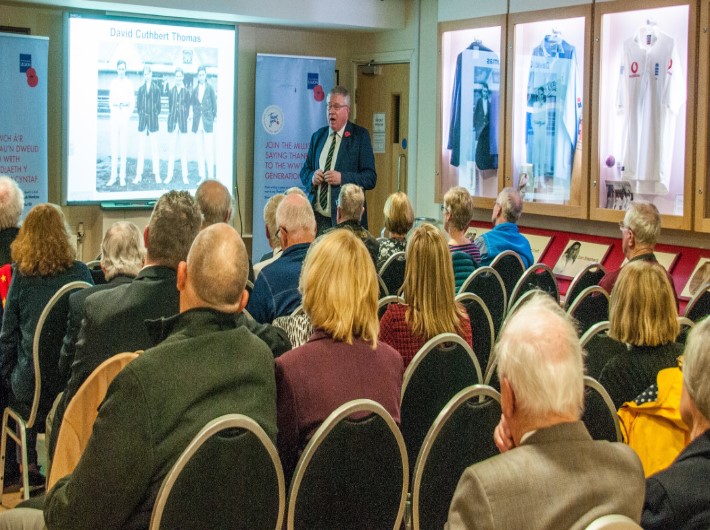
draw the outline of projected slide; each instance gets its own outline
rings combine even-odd
[[[67,139],[66,202],[129,202],[155,199],[169,189],[195,189],[202,180],[216,178],[232,189],[234,161],[235,27],[226,26],[165,23],[148,19],[93,17],[72,14],[67,17],[68,50]]]

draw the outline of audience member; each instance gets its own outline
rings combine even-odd
[[[656,376],[660,370],[678,365],[678,358],[682,353],[683,346],[675,342],[679,332],[678,315],[671,285],[662,266],[656,263],[644,260],[637,260],[623,267],[611,295],[609,320],[610,324],[609,337],[627,344],[628,351],[620,352],[610,359],[602,370],[599,380],[608,392],[617,409],[626,402],[634,399],[656,381]]]
[[[455,292],[457,292],[469,276],[476,268],[480,261],[480,253],[477,247],[464,236],[473,214],[473,207],[469,191],[462,187],[453,187],[445,194],[442,206],[444,214],[444,229],[450,236],[449,247],[452,257],[452,264],[455,282]]]
[[[525,267],[529,267],[533,264],[534,260],[529,242],[519,231],[517,223],[523,211],[523,201],[519,193],[511,188],[504,188],[497,197],[492,214],[493,229],[476,238],[475,243],[481,251],[481,265],[489,265],[498,254],[508,250],[516,252],[520,257]]]
[[[330,230],[341,229],[347,229],[353,232],[365,245],[373,261],[373,265],[377,265],[377,258],[379,250],[379,243],[361,224],[361,219],[365,210],[364,205],[365,199],[364,190],[359,186],[355,184],[346,184],[341,187],[337,202],[337,225]]]
[[[15,268],[6,303],[0,336],[0,379],[3,388],[0,398],[2,410],[9,404],[21,412],[25,417],[29,417],[35,389],[33,354],[33,343],[36,327],[41,314],[51,297],[64,285],[74,281],[92,282],[90,272],[85,264],[75,260],[75,251],[71,244],[63,212],[55,205],[46,203],[37,205],[31,209],[11,246],[11,253]],[[37,467],[37,454],[35,450],[36,432],[29,429],[27,440],[29,471],[35,482],[41,482]],[[48,376],[47,381],[56,379]]]
[[[100,264],[107,283],[80,290],[70,294],[68,301],[69,311],[66,334],[64,338],[59,361],[59,370],[63,381],[68,381],[76,349],[76,344],[84,315],[84,303],[87,297],[96,292],[112,288],[129,283],[138,275],[144,263],[145,255],[145,249],[142,235],[136,224],[120,221],[113,224],[107,231],[102,242]],[[49,456],[52,457],[58,431],[53,430],[54,409],[48,418],[48,428],[45,432]]]
[[[450,508],[447,526],[449,530],[474,528],[585,529],[594,519],[607,514],[623,514],[638,521],[641,513],[644,482],[641,464],[633,451],[624,444],[593,440],[580,420],[584,400],[583,353],[573,324],[561,308],[545,294],[537,294],[514,314],[503,329],[496,350],[501,391],[502,416],[493,438],[502,453],[469,467],[461,477]]]
[[[388,238],[379,239],[379,248],[377,260],[377,270],[379,271],[389,258],[389,257],[398,252],[404,252],[406,245],[406,237],[413,225],[414,221],[414,212],[411,204],[407,196],[404,192],[397,192],[390,195],[387,199],[384,206],[384,218],[385,228],[389,234]]]
[[[402,360],[399,354],[389,346],[377,340],[379,325],[377,314],[378,283],[374,267],[365,248],[354,234],[347,230],[335,230],[318,239],[309,252],[300,281],[305,312],[309,315],[315,330],[306,344],[287,353],[276,359],[276,374],[278,393],[278,445],[286,476],[290,478],[300,454],[319,425],[339,406],[353,399],[366,398],[374,400],[383,405],[398,424],[400,417],[400,395],[403,372]]]
[[[2,175],[0,178],[0,265],[4,265],[11,262],[11,245],[17,236],[19,231],[18,225],[21,217],[24,205],[24,193],[14,180],[7,176]]]
[[[92,294],[84,302],[84,317],[77,341],[70,377],[63,397],[57,408],[53,430],[58,433],[66,406],[84,381],[99,364],[117,353],[145,349],[153,345],[144,321],[174,315],[179,312],[179,295],[176,286],[178,264],[185,259],[200,226],[200,213],[190,194],[185,191],[170,191],[160,197],[154,208],[148,225],[143,232],[146,249],[145,266],[131,283]]]
[[[263,211],[263,216],[266,235],[271,251],[263,256],[259,262],[254,267],[254,276],[258,276],[262,268],[276,260],[281,255],[282,251],[279,238],[277,234],[278,228],[276,221],[276,209],[286,195],[280,193],[272,196],[267,202]]]
[[[661,231],[661,216],[655,204],[643,201],[634,201],[625,214],[624,221],[619,224],[622,236],[622,251],[626,259],[630,262],[641,260],[657,263],[654,253],[655,245]],[[622,269],[620,268],[606,273],[599,283],[607,292],[611,293]],[[674,297],[677,301],[672,275],[666,274],[673,289]]]
[[[257,322],[270,323],[277,317],[290,314],[301,304],[301,294],[298,289],[299,275],[309,247],[316,235],[316,223],[312,208],[307,198],[298,194],[289,194],[281,202],[276,210],[277,232],[283,251],[280,258],[262,269],[255,283],[247,308],[249,312]]]
[[[230,413],[244,414],[258,422],[272,440],[276,439],[276,389],[272,355],[262,341],[234,320],[246,301],[247,254],[243,243],[234,229],[223,223],[206,228],[197,236],[185,263],[178,265],[177,283],[180,294],[180,315],[162,320],[163,340],[132,362],[114,379],[100,408],[91,438],[74,472],[58,481],[48,494],[42,511],[18,508],[1,515],[7,528],[28,528],[61,528],[148,528],[155,499],[165,477],[183,450],[204,425],[215,418]]]
[[[389,304],[380,322],[380,340],[394,347],[403,356],[405,369],[416,354],[428,340],[442,333],[457,333],[471,346],[472,340],[472,333],[468,314],[462,306],[455,302],[454,283],[450,253],[444,238],[437,228],[429,224],[423,224],[414,230],[408,243],[406,256],[405,275],[402,292],[406,304]]]
[[[649,530],[672,529],[710,528],[710,378],[710,319],[705,319],[691,331],[684,353],[683,366],[683,382],[680,405],[681,416],[690,429],[691,443],[682,452],[670,467],[648,478],[646,482],[646,497],[641,522],[643,528]]]

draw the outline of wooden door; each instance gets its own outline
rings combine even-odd
[[[369,231],[378,238],[384,226],[383,206],[388,196],[395,191],[407,191],[408,129],[410,67],[408,63],[401,64],[365,65],[358,67],[356,100],[357,106],[356,123],[368,129],[372,140],[377,172],[377,183],[374,189],[366,192],[367,210]]]

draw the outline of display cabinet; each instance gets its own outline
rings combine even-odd
[[[506,151],[511,154],[506,161],[504,185],[519,189],[525,201],[525,211],[529,213],[586,219],[589,182],[587,169],[589,149],[584,149],[584,125],[589,114],[588,93],[591,7],[587,6],[576,6],[568,8],[510,15],[508,45],[510,67],[508,73]]]
[[[439,104],[437,133],[439,185],[437,189],[437,201],[449,187],[460,185],[467,188],[474,198],[474,204],[479,207],[491,208],[500,188],[502,169],[505,160],[504,129],[505,59],[504,54],[505,18],[496,16],[470,20],[443,23],[439,24],[440,62],[438,96]]]
[[[695,32],[696,8],[685,2],[633,1],[598,3],[595,17],[594,70],[592,138],[590,218],[609,221],[621,221],[630,201],[640,199],[655,203],[663,217],[663,228],[689,229],[691,225],[693,174],[693,110],[695,75]],[[706,139],[697,145],[708,145]]]
[[[699,55],[697,107],[697,130],[695,183],[691,190],[691,194],[695,199],[695,210],[694,227],[696,231],[710,232],[710,140],[709,142],[710,132],[710,0],[704,0],[701,4],[700,10]]]

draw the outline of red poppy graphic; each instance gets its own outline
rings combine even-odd
[[[34,68],[33,67],[29,67],[26,71],[27,81],[28,85],[33,88],[37,86],[38,82],[38,77]]]
[[[348,138],[351,135],[349,131],[347,131],[344,133],[344,137]]]
[[[634,61],[631,65],[631,69],[632,73],[636,74],[638,70],[638,63]]]

